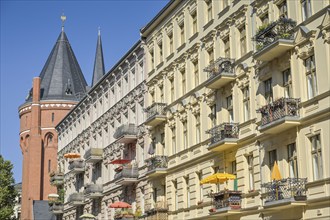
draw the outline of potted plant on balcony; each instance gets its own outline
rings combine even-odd
[[[137,219],[138,218],[142,216],[142,211],[140,207],[138,205],[134,215]]]

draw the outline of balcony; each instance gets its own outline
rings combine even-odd
[[[87,198],[94,199],[99,198],[103,196],[103,188],[102,184],[87,184],[85,187],[84,194]]]
[[[239,134],[239,130],[238,123],[223,123],[205,132],[211,135],[211,141],[209,145],[208,150],[213,151],[223,151],[229,149],[229,148],[237,145]]]
[[[77,174],[79,173],[83,173],[85,170],[85,162],[83,160],[79,159],[75,160],[73,160],[69,161],[69,165],[68,169],[73,173]]]
[[[146,174],[150,177],[158,177],[163,175],[167,173],[167,169],[168,157],[166,156],[155,156],[145,160],[145,161],[147,165],[147,172]]]
[[[68,199],[68,202],[71,203],[72,206],[78,206],[83,205],[85,204],[84,200],[85,200],[84,194],[80,193],[74,193],[70,195]]]
[[[166,121],[166,116],[164,112],[164,109],[167,105],[164,103],[153,103],[150,107],[146,108],[145,111],[147,114],[147,119],[145,123],[146,125],[151,126],[153,127],[158,125],[165,121]]]
[[[114,179],[115,183],[119,185],[128,185],[137,182],[137,179],[139,175],[138,172],[138,168],[136,167],[127,167],[121,166],[119,170],[117,167],[117,171],[119,171],[115,174]]]
[[[275,134],[279,132],[282,132],[286,130],[294,127],[300,124],[299,119],[300,119],[299,112],[299,107],[300,99],[286,98],[282,98],[260,108],[257,112],[261,113],[261,124],[258,128],[260,132],[271,134]]]
[[[138,129],[137,128],[135,125],[136,124],[124,124],[117,128],[113,136],[119,143],[131,143],[136,142],[137,138]]]
[[[154,204],[147,204],[145,208],[145,211],[147,215],[147,219],[168,219],[168,206],[167,202],[163,201],[159,201]]]
[[[306,197],[306,188],[307,178],[287,178],[279,180],[274,180],[271,182],[262,184],[261,187],[265,189],[265,192],[262,197],[263,197],[265,202],[264,205],[265,208],[270,208],[281,209],[285,206],[290,205],[305,205]]]
[[[265,27],[265,26],[260,27],[258,32],[254,38],[256,42],[257,52],[253,54],[254,59],[264,61],[269,61],[279,56],[288,50],[292,49],[294,46],[294,32],[293,28],[296,26],[296,22],[290,19],[282,18],[270,24]]]
[[[210,209],[210,215],[219,216],[217,217],[223,216],[236,215],[241,213],[240,208],[241,210],[241,191],[222,190],[221,192],[210,194],[213,199],[213,208]]]
[[[64,173],[60,172],[55,172],[51,174],[50,177],[50,184],[54,186],[59,186],[64,184]]]
[[[86,162],[89,163],[95,163],[103,160],[103,149],[99,148],[91,148],[87,150],[84,156]]]
[[[63,214],[64,210],[64,205],[62,204],[52,203],[54,204],[50,204],[49,209],[49,211],[53,213],[54,215],[58,215]]]
[[[208,78],[206,82],[206,87],[212,89],[218,89],[231,82],[235,80],[236,76],[234,72],[234,59],[224,58],[221,57],[208,65],[203,71],[208,72]]]

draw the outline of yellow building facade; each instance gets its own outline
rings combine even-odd
[[[328,219],[330,215],[330,173],[329,166],[330,88],[330,9],[328,0],[303,0],[299,1],[279,0],[268,1],[256,0],[231,1],[193,0],[178,1],[172,0],[141,30],[141,39],[91,90],[57,127],[59,134],[58,168],[64,173],[65,200],[62,219],[68,220],[75,219],[85,213],[91,213],[99,219],[132,219],[133,215],[137,218],[146,220],[161,219],[179,220],[190,219]],[[216,173],[233,174],[237,177],[217,184],[199,184],[202,180]],[[121,215],[108,205],[122,200],[132,205],[132,215]],[[64,155],[71,152],[79,152],[84,158],[71,160],[65,159]],[[273,178],[277,166],[280,174]]]

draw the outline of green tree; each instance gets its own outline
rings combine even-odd
[[[13,210],[17,193],[14,187],[14,183],[13,172],[12,173],[13,166],[11,162],[7,160],[4,159],[2,155],[0,155],[0,219],[3,220],[8,220],[13,219],[14,210]]]

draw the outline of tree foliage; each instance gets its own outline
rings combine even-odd
[[[3,220],[8,220],[13,219],[14,210],[13,210],[15,203],[15,198],[17,195],[17,193],[14,187],[14,183],[13,172],[12,173],[13,166],[11,162],[7,160],[4,159],[2,155],[0,155],[0,219]]]

